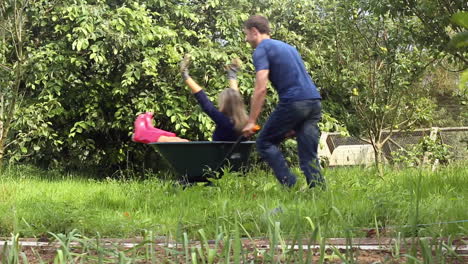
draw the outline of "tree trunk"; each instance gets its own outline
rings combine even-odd
[[[1,173],[3,169],[3,165],[4,149],[4,144],[3,140],[0,139],[0,173]]]
[[[376,166],[378,170],[380,178],[381,177],[383,177],[384,173],[383,168],[384,162],[383,149],[383,145],[380,143],[375,143],[373,140],[372,145],[373,143],[375,162]]]
[[[4,151],[3,146],[3,142],[0,142],[0,174],[3,170],[3,155]]]
[[[3,126],[3,121],[0,120],[0,172],[2,171],[3,165],[4,148],[4,142],[3,133],[4,135]]]
[[[14,72],[15,80],[13,86],[7,86],[7,94],[11,94],[11,99],[5,99],[2,94],[0,101],[1,104],[0,109],[0,171],[2,168],[3,160],[5,152],[6,140],[13,121],[14,112],[15,112],[20,94],[20,90],[26,58],[23,52],[25,42],[24,37],[26,18],[25,8],[29,1],[19,2],[15,0],[13,3],[13,10],[8,10],[4,4],[0,4],[0,15],[6,18],[7,23],[2,23],[1,27],[5,29],[11,33],[12,37],[11,41],[16,55],[16,60],[12,56],[11,68]],[[4,35],[2,41],[6,41]],[[5,104],[5,100],[7,100],[8,104]]]

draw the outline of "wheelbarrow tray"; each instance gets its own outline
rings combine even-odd
[[[229,153],[236,142],[229,141],[193,141],[189,142],[163,142],[150,144],[159,151],[164,158],[169,162],[181,180],[190,182],[201,181],[206,181],[207,178],[215,176],[215,170],[220,171],[222,167],[229,166],[231,171],[237,171],[249,167],[249,156],[256,141],[247,141],[241,142]]]

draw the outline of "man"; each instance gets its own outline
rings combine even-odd
[[[304,173],[309,187],[314,187],[318,184],[324,186],[324,180],[320,172],[317,152],[320,133],[317,124],[321,117],[321,97],[315,85],[310,76],[306,71],[302,58],[296,49],[290,45],[278,40],[271,39],[269,23],[265,17],[256,15],[249,18],[244,24],[245,39],[255,50],[253,54],[253,60],[256,71],[256,77],[254,93],[251,99],[251,109],[248,122],[243,130],[244,136],[252,136],[251,132],[262,109],[265,99],[268,79],[279,95],[279,103],[263,127],[256,142],[261,157],[269,164],[280,183],[291,188],[296,182],[296,177],[291,172],[278,146],[284,140],[286,136],[295,133],[297,139],[300,164],[301,169]]]

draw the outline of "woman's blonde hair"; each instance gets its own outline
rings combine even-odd
[[[231,118],[234,125],[236,131],[240,134],[247,122],[248,118],[243,100],[240,94],[237,90],[230,88],[226,88],[219,94],[218,99],[218,103],[220,112]]]

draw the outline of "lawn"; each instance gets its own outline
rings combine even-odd
[[[197,186],[184,187],[172,181],[158,179],[158,175],[145,175],[129,177],[125,179],[111,179],[95,180],[92,175],[66,174],[56,171],[45,171],[27,166],[18,166],[5,169],[0,178],[0,236],[8,236],[12,233],[19,234],[23,237],[38,237],[54,233],[67,233],[74,229],[84,235],[122,238],[138,236],[148,231],[161,236],[178,236],[185,232],[192,236],[202,229],[208,237],[214,237],[221,230],[231,230],[239,223],[243,236],[258,237],[267,236],[272,223],[279,221],[283,234],[309,233],[312,226],[321,228],[323,237],[365,236],[369,230],[378,226],[388,237],[400,232],[407,235],[432,236],[467,235],[468,223],[446,223],[468,219],[467,201],[468,193],[468,167],[466,163],[458,163],[434,171],[413,169],[393,170],[388,168],[383,179],[378,177],[374,169],[358,167],[328,169],[324,171],[327,182],[327,190],[304,188],[305,182],[301,176],[298,186],[292,189],[286,189],[280,186],[270,172],[258,169],[254,169],[243,176],[228,172],[211,186]]]

